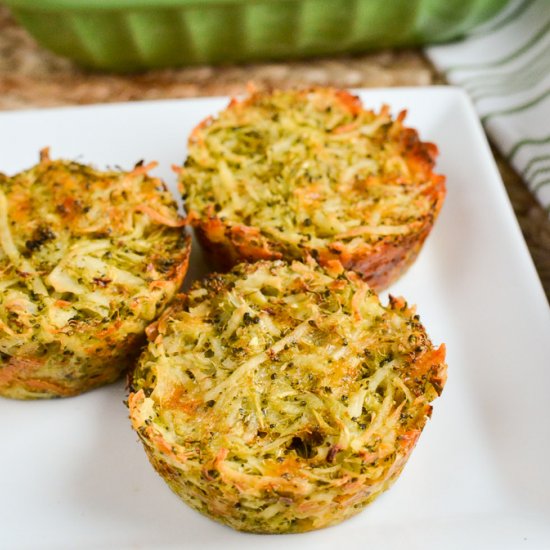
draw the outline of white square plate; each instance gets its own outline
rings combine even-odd
[[[449,373],[447,387],[435,404],[433,416],[400,479],[390,491],[356,517],[336,527],[303,535],[261,536],[238,533],[202,517],[180,502],[151,468],[127,418],[122,382],[75,398],[44,402],[18,402],[0,398],[0,548],[64,549],[191,548],[257,549],[298,548],[454,549],[550,549],[550,414],[548,393],[550,388],[550,311],[506,195],[482,129],[465,94],[453,88],[360,90],[364,103],[377,108],[386,101],[395,113],[405,107],[409,110],[408,124],[418,128],[423,139],[437,143],[441,152],[437,170],[448,177],[448,195],[441,215],[416,264],[390,291],[414,302],[434,342],[447,342]],[[90,162],[100,168],[117,165],[129,170],[140,159],[160,161],[156,174],[164,178],[175,192],[175,177],[169,166],[183,162],[187,135],[196,122],[225,106],[227,100],[218,98],[84,107],[0,114],[0,170],[10,175],[37,162],[39,149],[49,144],[52,156]],[[188,282],[203,269],[200,254],[195,254]]]

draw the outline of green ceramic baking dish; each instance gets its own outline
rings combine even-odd
[[[456,38],[496,13],[509,0],[38,0],[4,0],[14,15],[42,45],[89,68],[126,72],[154,68],[209,63],[215,64],[270,59],[283,59],[358,52],[384,47],[395,47],[447,41]]]

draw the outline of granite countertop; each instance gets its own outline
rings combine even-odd
[[[418,49],[394,51],[388,50],[359,56],[223,67],[198,67],[152,71],[141,74],[123,76],[103,73],[94,73],[81,70],[68,61],[42,50],[24,30],[15,23],[6,8],[0,6],[0,110],[137,100],[238,94],[244,91],[248,82],[253,81],[257,88],[294,86],[299,85],[331,85],[341,87],[421,86],[445,83]],[[494,154],[521,228],[547,295],[550,301],[550,221],[546,213],[538,204],[518,176],[499,154],[493,149]]]

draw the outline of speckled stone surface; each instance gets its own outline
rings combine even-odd
[[[15,23],[6,8],[0,7],[0,110],[109,102],[237,94],[244,91],[248,82],[253,81],[257,88],[283,87],[318,84],[342,87],[418,86],[445,83],[419,50],[385,51],[351,57],[330,58],[284,63],[274,63],[221,67],[199,67],[154,71],[133,75],[120,75],[87,72],[78,68],[68,61],[42,50],[24,30]],[[547,295],[550,301],[550,222],[546,213],[538,204],[509,165],[495,151],[495,156],[514,209]]]

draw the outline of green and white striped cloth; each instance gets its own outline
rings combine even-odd
[[[488,134],[526,182],[543,206],[550,214],[550,0],[512,0],[497,17],[474,30],[460,42],[427,48],[427,54],[434,64],[447,78],[450,83],[463,87],[469,94]]]

